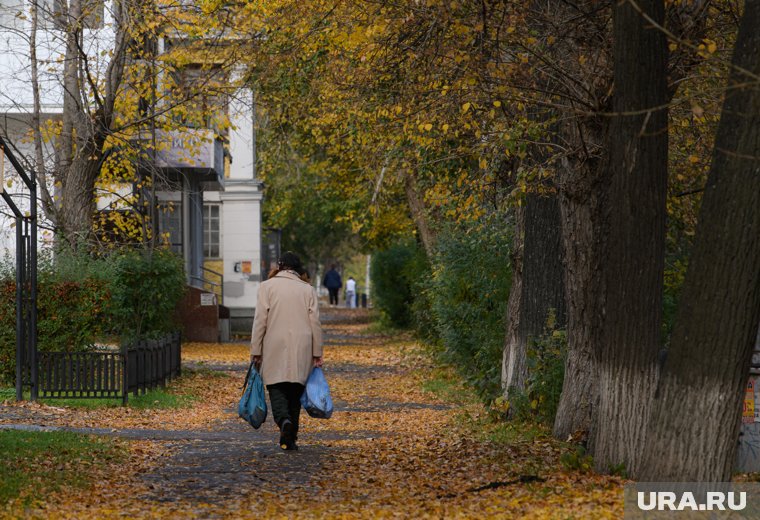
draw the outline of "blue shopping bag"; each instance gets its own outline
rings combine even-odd
[[[260,375],[252,363],[249,368],[244,385],[245,390],[238,404],[238,413],[241,418],[250,424],[253,428],[257,429],[265,422],[267,415],[267,408],[263,383]]]
[[[314,366],[306,382],[305,389],[301,397],[301,405],[311,417],[320,418],[330,418],[333,412],[333,405],[328,384],[321,368]]]

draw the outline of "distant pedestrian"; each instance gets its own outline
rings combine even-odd
[[[261,283],[259,288],[251,341],[251,361],[259,368],[264,383],[269,393],[273,417],[280,430],[280,447],[285,450],[298,450],[296,444],[301,406],[300,401],[304,386],[313,366],[322,366],[322,332],[319,317],[318,299],[315,291],[304,278],[306,271],[297,255],[286,251],[278,261],[278,267],[271,272],[269,279]]]
[[[322,285],[328,289],[330,301],[330,305],[338,305],[339,301],[339,292],[343,285],[342,278],[336,269],[336,265],[332,263],[330,270],[325,275],[323,279]]]
[[[348,281],[346,283],[346,306],[350,308],[356,308],[356,282],[353,277],[349,277]]]

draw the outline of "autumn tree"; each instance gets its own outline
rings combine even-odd
[[[539,64],[535,70],[548,80],[538,96],[532,96],[532,102],[553,107],[558,122],[555,137],[560,151],[555,169],[562,219],[568,323],[568,353],[563,390],[554,426],[554,434],[562,439],[591,430],[596,419],[594,415],[599,394],[597,357],[606,346],[606,328],[611,321],[603,321],[606,311],[607,279],[616,277],[606,264],[610,219],[619,217],[617,202],[611,203],[607,195],[611,170],[609,140],[614,87],[613,65],[619,61],[613,56],[612,5],[580,2],[573,3],[557,2],[537,5],[530,19],[539,21],[545,39],[530,47],[531,60]],[[680,41],[691,42],[702,38],[709,9],[703,2],[668,4],[666,30]],[[666,103],[699,59],[691,44],[675,47],[667,63]],[[521,87],[530,92],[530,83]],[[650,330],[660,325],[648,323]]]
[[[138,15],[138,4],[125,0],[116,0],[111,5],[110,16],[112,20],[112,46],[105,51],[110,57],[106,63],[95,65],[96,57],[92,56],[91,42],[85,40],[85,32],[100,27],[105,23],[102,3],[85,0],[74,0],[60,4],[61,10],[42,9],[37,1],[31,2],[31,30],[29,40],[31,83],[34,99],[31,130],[34,142],[34,158],[30,161],[38,175],[42,204],[47,217],[57,231],[72,247],[88,239],[92,231],[92,220],[95,207],[95,185],[107,156],[105,144],[112,131],[116,106],[127,61],[127,52],[132,39],[129,29]],[[60,31],[60,40],[54,44],[57,48],[44,49],[49,53],[61,52],[60,82],[62,97],[62,110],[60,126],[50,125],[43,127],[41,112],[38,48],[38,33],[43,16],[48,23],[55,24]],[[53,167],[44,152],[46,141],[54,141]],[[51,193],[55,184],[57,193]],[[102,75],[97,74],[102,65]]]
[[[436,230],[460,219],[475,221],[489,211],[492,194],[501,206],[517,208],[509,221],[517,223],[513,288],[504,363],[504,386],[519,388],[526,375],[520,358],[528,339],[543,327],[548,309],[566,307],[568,350],[563,392],[553,431],[564,440],[578,432],[592,432],[590,449],[600,445],[599,469],[606,470],[623,462],[633,472],[647,415],[644,409],[654,381],[654,363],[661,341],[665,215],[688,229],[670,233],[688,235],[702,173],[693,140],[699,134],[698,150],[709,142],[710,124],[703,116],[705,101],[688,90],[696,87],[702,97],[711,87],[703,72],[691,74],[702,62],[714,62],[715,37],[732,38],[717,22],[731,17],[725,6],[703,2],[651,3],[545,2],[506,4],[502,2],[428,2],[392,4],[311,2],[307,5],[287,1],[251,6],[252,32],[267,32],[252,69],[268,111],[284,129],[281,146],[296,144],[299,159],[319,180],[316,189],[342,198],[339,219],[348,219],[356,231],[369,239],[399,211],[408,230],[411,221],[427,250],[435,252]],[[678,91],[675,108],[674,176],[667,185],[667,108]],[[617,379],[629,381],[630,389],[616,389]],[[612,444],[626,438],[623,448]]]
[[[510,108],[500,99],[506,91],[495,77],[506,73],[505,64],[491,60],[499,28],[491,22],[505,12],[501,4],[488,2],[485,19],[480,2],[402,6],[367,3],[342,4],[281,2],[251,7],[252,32],[262,30],[256,23],[266,26],[267,40],[255,54],[251,69],[261,100],[271,119],[291,130],[288,146],[302,147],[301,158],[325,171],[323,188],[344,199],[344,216],[357,231],[373,243],[389,235],[389,225],[404,224],[398,231],[408,231],[409,218],[429,254],[434,254],[437,230],[447,222],[482,217],[495,193],[513,187],[512,181],[503,182],[514,170],[524,150],[518,139],[530,125],[518,120],[505,154],[500,129],[512,123],[500,116]],[[501,17],[502,35],[511,20]],[[412,36],[429,33],[430,39]],[[398,219],[400,209],[408,218]]]
[[[152,182],[160,180],[160,171],[153,163],[156,153],[167,146],[166,139],[155,139],[156,132],[181,132],[189,126],[210,125],[221,133],[229,124],[224,114],[201,100],[234,94],[234,82],[228,80],[235,56],[218,52],[220,34],[224,33],[224,10],[213,4],[195,7],[160,1],[117,0],[105,3],[98,0],[72,0],[68,2],[45,3],[30,1],[28,23],[23,12],[16,15],[20,25],[13,30],[28,44],[28,54],[19,48],[17,62],[27,62],[33,101],[30,111],[28,136],[33,151],[20,157],[38,176],[42,205],[48,222],[65,244],[76,247],[93,239],[95,229],[106,227],[118,231],[126,242],[148,240],[154,232],[146,223],[150,218],[147,195]],[[192,86],[180,81],[184,68],[192,63],[205,63]],[[115,211],[95,217],[97,200],[107,198]],[[60,94],[61,113],[51,113],[47,105]],[[128,194],[122,187],[132,185],[137,188]],[[159,52],[159,39],[168,44]],[[200,16],[206,19],[205,25],[196,23]],[[28,24],[28,36],[22,36]]]
[[[667,41],[662,29],[666,13],[663,0],[640,0],[616,3],[613,8],[613,33],[614,87],[607,170],[609,174],[600,190],[604,190],[605,230],[603,255],[604,313],[602,320],[603,337],[598,347],[599,397],[593,441],[595,463],[598,470],[604,471],[623,463],[630,474],[635,474],[639,454],[643,451],[648,410],[653,391],[655,363],[661,343],[662,303],[668,152],[668,126]]]
[[[760,316],[760,242],[756,239],[760,234],[760,35],[756,29],[760,23],[760,2],[747,1],[737,38],[710,170],[701,206],[694,250],[691,256],[671,341],[653,398],[639,478],[652,481],[686,481],[717,482],[730,480],[734,464],[742,401]]]

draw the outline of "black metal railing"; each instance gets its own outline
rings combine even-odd
[[[199,283],[196,287],[205,291],[213,293],[217,296],[217,305],[223,305],[224,293],[224,278],[223,274],[205,267],[206,266],[201,266],[201,271],[216,278],[212,279],[205,276],[190,276],[192,282]]]
[[[181,374],[181,339],[179,333],[174,333],[157,340],[148,340],[139,342],[127,349],[126,363],[127,367],[127,393],[131,392],[136,396],[158,387],[165,387],[166,383]]]
[[[39,360],[38,377],[40,398],[117,398],[122,397],[123,378],[123,357],[121,353],[87,352],[70,353],[66,352],[40,352],[38,356]]]
[[[123,346],[119,351],[103,352],[39,352],[38,380],[39,384],[39,397],[48,399],[63,398],[121,398],[124,404],[128,403],[129,392],[135,396],[143,394],[158,387],[165,387],[167,382],[181,375],[181,334],[177,332],[165,336],[157,340],[147,340]]]

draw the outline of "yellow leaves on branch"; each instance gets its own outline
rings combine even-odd
[[[518,102],[507,107],[502,103],[513,94],[508,81],[521,65],[515,61],[478,59],[483,32],[496,33],[496,27],[484,27],[481,10],[462,2],[423,2],[407,5],[344,2],[278,0],[247,5],[240,24],[250,19],[260,20],[266,34],[247,60],[256,82],[261,115],[268,128],[261,135],[261,149],[272,150],[261,163],[260,174],[266,179],[291,174],[295,162],[300,172],[316,170],[315,156],[329,159],[317,176],[331,192],[359,197],[344,201],[354,218],[361,219],[366,236],[372,235],[386,201],[403,199],[402,172],[410,168],[421,181],[417,184],[459,218],[477,218],[496,186],[491,175],[514,157],[525,156],[524,149],[505,150],[503,135],[523,137],[525,133],[512,127],[528,125],[515,116],[524,114],[527,105]],[[524,46],[529,34],[520,35],[523,14],[504,11],[502,21],[505,41],[512,39]],[[472,181],[458,190],[450,189],[459,171],[467,171]],[[429,34],[433,40],[423,43],[411,41],[408,34]],[[446,190],[452,195],[446,200],[437,197]],[[385,171],[382,183],[376,183],[381,170]],[[284,208],[278,200],[272,208]],[[364,216],[354,210],[364,208]]]

